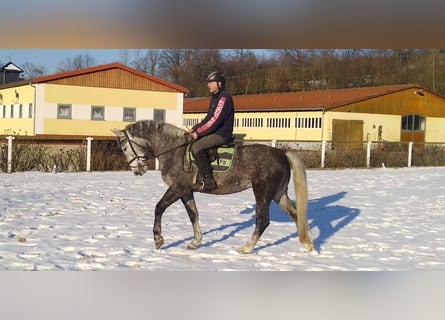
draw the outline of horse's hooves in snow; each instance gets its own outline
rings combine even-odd
[[[162,237],[155,240],[155,242],[156,248],[158,249],[164,244],[164,240]]]
[[[238,253],[243,254],[251,254],[253,252],[253,248],[250,248],[242,247],[238,249]]]
[[[192,250],[196,250],[198,246],[198,245],[191,243],[189,245],[188,243],[187,249]]]

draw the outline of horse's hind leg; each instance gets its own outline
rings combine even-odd
[[[304,223],[308,226],[304,220],[300,221],[300,227],[299,225],[297,209],[293,203],[288,196],[286,191],[280,198],[277,202],[280,208],[291,218],[292,218],[296,225],[299,232],[300,241],[309,251],[313,251],[313,246],[312,242],[308,233],[308,228],[301,228],[301,224]],[[304,206],[304,204],[297,203],[297,206],[300,205]]]
[[[287,193],[284,193],[277,202],[280,208],[297,224],[298,219],[297,216],[296,208],[295,206],[288,196]]]
[[[258,200],[257,196],[256,207],[256,221],[255,228],[250,240],[242,247],[237,251],[240,253],[247,254],[252,253],[255,246],[257,242],[269,224],[270,223],[269,210],[270,201],[264,200],[265,199]]]
[[[190,193],[190,194],[181,198],[181,200],[185,207],[187,211],[188,215],[193,227],[194,236],[192,241],[188,244],[187,248],[190,249],[196,249],[198,246],[202,239],[202,235],[198,217],[199,217],[198,211],[196,205],[194,198],[193,193]]]

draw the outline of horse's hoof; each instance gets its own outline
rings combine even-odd
[[[188,243],[187,249],[192,250],[196,250],[198,246],[196,245],[198,244],[194,244],[190,243],[189,245]]]
[[[239,252],[237,253],[244,254],[251,254],[253,252],[253,248],[250,248],[242,247],[237,250]]]
[[[158,249],[164,244],[164,240],[161,236],[161,238],[155,239],[155,243],[156,249]]]
[[[309,252],[312,252],[314,249],[313,243],[311,242],[307,243],[304,244],[304,245]]]

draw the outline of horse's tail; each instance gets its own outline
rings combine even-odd
[[[313,244],[308,231],[309,229],[307,221],[308,197],[307,179],[306,176],[305,166],[303,162],[300,158],[295,150],[287,150],[286,153],[293,175],[293,180],[297,205],[296,208],[297,221],[296,222],[300,241],[309,251],[313,251]]]

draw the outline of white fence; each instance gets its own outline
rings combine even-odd
[[[7,156],[6,160],[7,164],[7,173],[11,173],[12,171],[13,166],[14,162],[13,146],[13,142],[16,138],[13,136],[8,136],[6,137],[7,143]],[[87,137],[86,139],[87,147],[86,152],[87,150],[86,159],[86,171],[91,171],[91,143],[93,139],[92,137]],[[54,166],[54,171],[56,171],[57,170],[56,163]],[[1,163],[1,158],[0,161]]]
[[[260,143],[270,145],[279,148],[297,149],[301,152],[301,156],[305,162],[307,167],[316,168],[363,167],[400,167],[404,166],[408,167],[415,166],[445,166],[445,143],[421,143],[381,142],[347,143],[334,143],[330,141],[318,142],[306,142],[282,141],[272,140],[270,141],[244,141],[244,144]],[[17,165],[17,159],[15,159],[13,144],[19,140],[13,136],[7,136],[0,146],[2,149],[0,163],[3,169],[10,174]],[[82,165],[82,170],[91,171],[92,137],[87,137],[82,143],[85,149],[86,155],[79,160]],[[155,167],[155,169],[158,169],[157,161]],[[103,158],[109,159],[109,155]]]
[[[391,166],[400,167],[423,166],[445,166],[445,142],[441,143],[396,142],[372,142],[372,141],[360,143],[323,141],[324,142],[306,142],[282,141],[272,140],[270,141],[245,141],[246,144],[258,143],[265,144],[280,148],[296,149],[301,151],[301,156],[308,166],[313,168],[338,167],[380,167]]]

